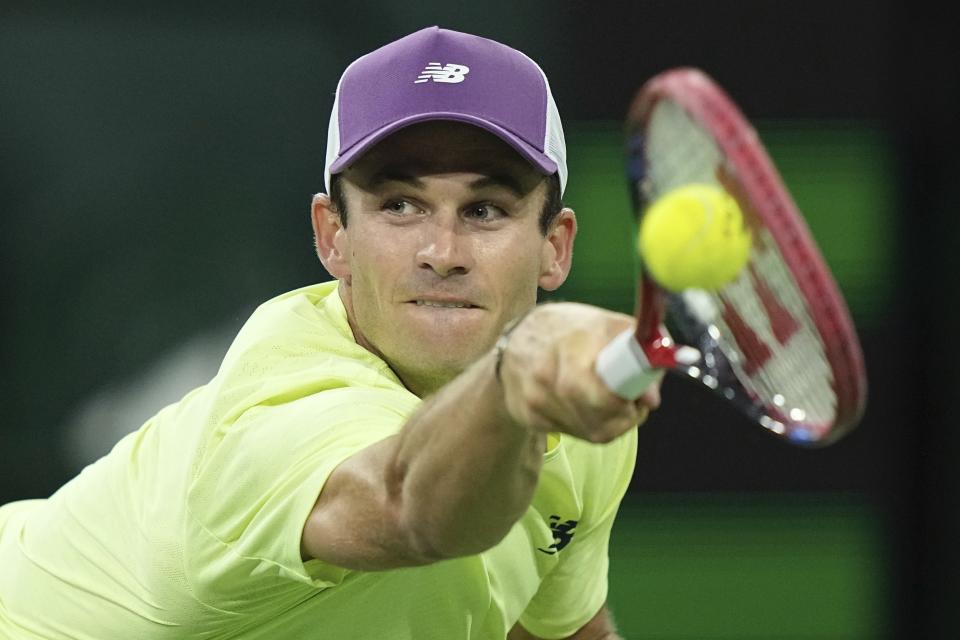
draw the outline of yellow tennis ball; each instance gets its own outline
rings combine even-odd
[[[651,204],[644,213],[639,230],[639,248],[643,261],[653,278],[666,289],[677,291],[689,288],[715,290],[736,279],[748,262],[751,245],[751,233],[744,225],[742,213],[735,199],[720,187],[708,184],[688,184],[669,191]]]

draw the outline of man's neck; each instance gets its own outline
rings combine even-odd
[[[392,362],[370,342],[366,338],[355,323],[353,310],[350,298],[344,291],[350,286],[341,281],[338,287],[338,293],[346,311],[347,319],[355,341],[361,346],[379,358],[387,364],[405,387],[420,398],[424,398],[435,393],[456,376],[459,372],[439,375],[435,372],[424,372],[403,368]]]

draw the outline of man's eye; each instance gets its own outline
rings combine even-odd
[[[415,214],[419,209],[408,201],[402,200],[390,200],[384,204],[383,209],[387,212],[393,215],[402,216]]]
[[[490,221],[498,219],[506,215],[504,211],[495,205],[489,204],[478,204],[468,208],[465,213],[468,218],[481,221]]]

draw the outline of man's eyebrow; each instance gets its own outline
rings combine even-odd
[[[495,175],[484,176],[471,182],[469,186],[474,189],[480,189],[490,187],[503,187],[510,191],[519,198],[524,197],[529,190],[524,188],[519,180],[510,174],[493,174]]]
[[[414,174],[405,172],[401,170],[389,168],[385,168],[373,174],[369,181],[370,187],[378,187],[389,182],[398,182],[407,184],[415,188],[422,189],[424,185],[423,181],[416,177]]]
[[[508,190],[519,198],[525,196],[529,190],[525,188],[519,179],[508,173],[499,173],[497,174],[485,175],[470,182],[469,187],[473,189],[479,189],[495,187],[500,187]],[[406,171],[400,168],[386,167],[377,171],[369,178],[369,187],[378,187],[390,182],[399,182],[421,190],[426,184],[413,172]]]

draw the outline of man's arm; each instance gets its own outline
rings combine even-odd
[[[596,615],[579,630],[565,640],[622,640],[616,631],[612,618],[605,604]],[[518,622],[508,634],[507,640],[541,640],[530,633]]]
[[[502,386],[494,374],[494,355],[489,353],[424,403],[397,435],[366,448],[343,463],[330,475],[303,529],[301,555],[349,569],[374,570],[424,564],[446,558],[475,554],[496,545],[529,507],[538,480],[547,431],[560,431],[595,442],[609,442],[643,420],[645,408],[612,395],[592,371],[597,352],[619,333],[633,324],[633,318],[584,305],[554,304],[538,307],[514,330],[501,366]]]

